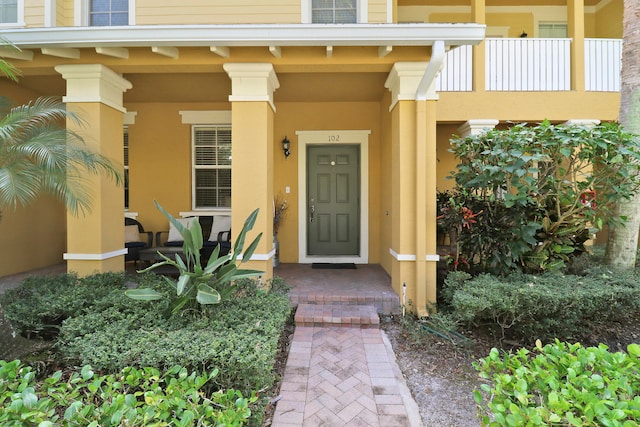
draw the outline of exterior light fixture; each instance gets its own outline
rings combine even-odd
[[[290,155],[291,154],[290,149],[290,142],[286,136],[285,137],[282,141],[282,146],[285,158],[288,158]]]

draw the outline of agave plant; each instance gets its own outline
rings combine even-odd
[[[227,254],[220,256],[220,246],[216,247],[204,267],[202,266],[200,253],[203,243],[202,229],[198,221],[194,221],[189,227],[184,226],[163,208],[158,202],[154,201],[155,205],[160,211],[180,233],[183,239],[183,254],[176,254],[174,260],[160,253],[159,254],[164,260],[140,271],[140,273],[148,272],[165,265],[174,266],[179,272],[178,281],[166,276],[162,276],[175,289],[177,297],[170,306],[170,311],[172,315],[177,313],[184,309],[198,308],[202,305],[217,304],[230,297],[234,289],[234,281],[241,278],[252,277],[263,275],[264,271],[243,269],[238,268],[243,261],[250,259],[262,236],[261,232],[244,251],[244,246],[247,232],[252,230],[259,212],[259,208],[252,212],[246,220],[240,233],[235,240],[233,250]],[[146,301],[163,299],[164,295],[152,289],[145,288],[127,290],[125,294],[132,299]],[[238,258],[242,253],[242,259]]]

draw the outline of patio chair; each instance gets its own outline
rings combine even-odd
[[[149,231],[145,231],[141,223],[134,219],[133,218],[125,217],[125,246],[128,250],[128,252],[125,256],[125,262],[134,261],[137,265],[140,260],[140,253],[143,249],[152,247],[153,243],[153,232]],[[143,235],[147,235],[144,238]]]
[[[189,227],[195,219],[199,222],[202,229],[203,239],[203,246],[200,253],[203,264],[208,261],[216,246],[220,245],[220,255],[224,255],[228,254],[231,248],[231,216],[222,215],[208,216],[202,216],[182,218],[177,218],[183,225]],[[156,245],[172,247],[180,246],[184,243],[181,236],[175,227],[171,224],[169,231],[161,231],[156,233]]]

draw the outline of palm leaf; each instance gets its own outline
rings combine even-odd
[[[76,115],[66,110],[65,106],[58,98],[39,98],[34,101],[2,111],[0,118],[0,206],[12,207],[23,206],[33,202],[40,193],[52,194],[64,203],[72,215],[89,212],[92,202],[91,193],[86,186],[86,174],[104,174],[115,180],[117,185],[122,184],[122,171],[107,158],[87,147],[81,137],[74,132],[65,128],[64,123],[69,120],[83,126],[82,120]]]

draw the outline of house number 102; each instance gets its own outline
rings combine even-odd
[[[340,140],[340,135],[329,135],[328,138],[329,142],[339,142]]]

